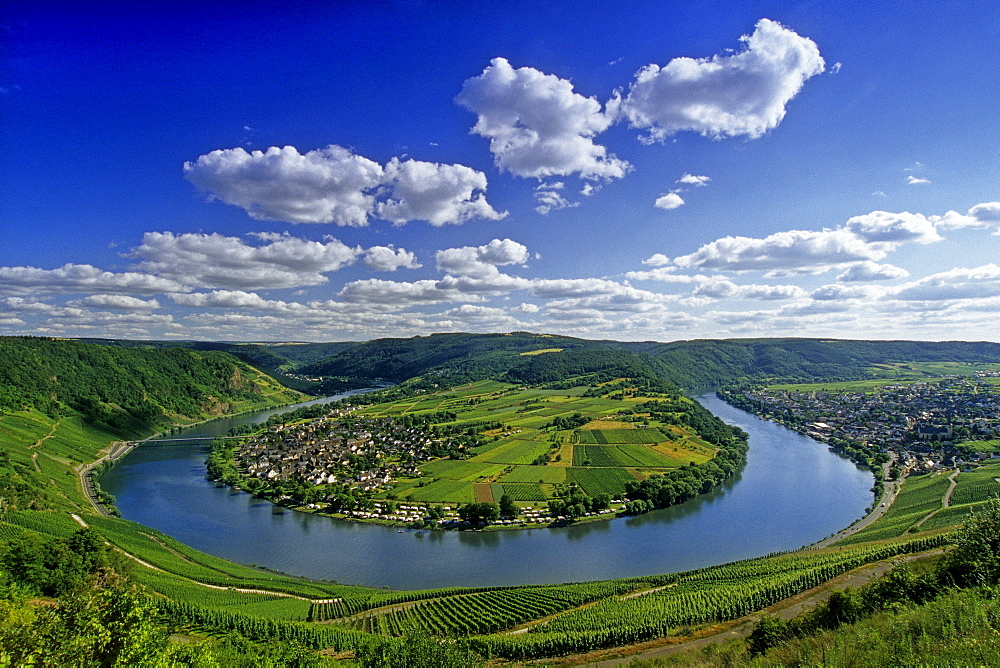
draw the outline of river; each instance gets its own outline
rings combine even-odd
[[[723,421],[740,427],[751,436],[746,467],[713,492],[674,507],[634,517],[567,527],[500,532],[418,531],[347,522],[283,509],[243,492],[214,484],[205,477],[206,444],[153,445],[137,447],[100,478],[101,487],[114,495],[123,517],[155,528],[202,551],[243,563],[261,566],[295,575],[359,585],[399,589],[556,583],[628,577],[685,570],[802,547],[834,533],[861,517],[872,501],[873,476],[820,443],[706,395],[697,399]],[[185,436],[223,435],[234,424],[263,421],[287,408],[210,422],[184,431]]]

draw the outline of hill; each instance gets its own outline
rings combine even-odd
[[[430,371],[461,383],[491,378],[513,382],[547,382],[562,376],[609,371],[632,377],[655,377],[689,390],[730,384],[744,379],[792,382],[806,380],[827,381],[872,378],[890,373],[882,365],[910,362],[954,361],[961,362],[1000,362],[1000,344],[985,342],[858,341],[789,338],[679,341],[670,343],[599,341],[517,332],[509,334],[441,334],[403,339],[380,339],[350,346],[333,355],[299,368],[308,375],[382,379],[398,382]]]

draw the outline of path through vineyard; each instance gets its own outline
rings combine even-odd
[[[697,651],[709,645],[747,636],[752,632],[762,613],[773,615],[782,619],[791,619],[823,602],[834,592],[849,588],[855,589],[883,576],[897,566],[903,563],[928,558],[942,554],[944,549],[939,548],[922,553],[894,558],[863,566],[841,575],[821,585],[779,602],[763,610],[733,621],[709,626],[702,630],[703,635],[684,641],[679,637],[660,639],[628,647],[622,647],[585,654],[566,657],[560,662],[571,665],[585,665],[596,668],[601,668],[624,665],[636,659],[650,659],[666,657],[683,652]]]

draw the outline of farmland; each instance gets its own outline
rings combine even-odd
[[[346,454],[349,463],[359,460],[377,468],[356,474],[364,484],[352,483],[349,470],[340,475],[328,493],[350,494],[356,502],[319,510],[353,519],[413,522],[415,515],[439,507],[445,527],[454,522],[459,504],[498,503],[505,495],[518,507],[530,511],[549,501],[578,494],[591,498],[599,495],[623,501],[629,484],[675,471],[693,469],[713,460],[720,449],[699,432],[700,423],[690,414],[701,410],[691,399],[620,378],[611,382],[554,388],[518,386],[497,381],[483,381],[380,403],[363,403],[346,413],[342,407],[312,421],[334,426],[328,440],[337,444],[337,433],[345,434],[340,446],[350,442],[353,452],[365,459]],[[306,420],[280,427],[288,433],[318,434]],[[392,434],[392,449],[383,451],[373,444],[381,433]],[[428,457],[424,448],[432,442],[443,455]],[[536,513],[530,523],[515,518],[506,525],[539,524]],[[330,476],[330,466],[320,473],[318,477]],[[323,485],[312,498],[322,498]],[[407,513],[395,512],[398,503]]]

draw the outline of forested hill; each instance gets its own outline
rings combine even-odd
[[[551,353],[573,353],[585,350],[609,350],[605,343],[569,337],[529,334],[522,331],[509,334],[440,334],[402,339],[380,339],[359,344],[335,355],[301,368],[300,372],[307,375],[379,378],[398,382],[433,370],[463,377],[473,380],[505,374],[513,368],[527,364],[533,356],[543,357]]]
[[[355,345],[325,359],[301,368],[302,373],[320,376],[342,376],[400,381],[432,371],[459,382],[492,377],[518,382],[548,382],[574,375],[607,372],[633,377],[652,376],[689,389],[719,386],[745,379],[793,381],[862,379],[887,373],[877,365],[933,361],[1000,362],[1000,343],[972,342],[854,341],[786,338],[775,339],[694,340],[669,343],[597,341],[520,332],[509,334],[442,334],[404,339],[380,339]]]
[[[719,386],[744,378],[755,380],[804,381],[823,380],[829,381],[862,379],[884,374],[888,371],[877,366],[913,362],[1000,362],[1000,344],[987,342],[939,342],[830,340],[789,338],[777,339],[698,340],[669,343],[651,349],[643,343],[644,349],[668,369],[669,379],[680,386],[690,388]]]
[[[285,384],[304,383],[303,376],[337,378],[349,385],[359,386],[379,379],[397,382],[432,373],[437,383],[456,384],[488,378],[527,383],[550,382],[581,375],[652,377],[689,389],[716,387],[745,379],[784,381],[850,380],[889,375],[890,371],[879,365],[937,361],[974,362],[1000,362],[1000,344],[984,342],[860,341],[804,338],[697,340],[667,343],[591,340],[562,336],[517,332],[506,334],[451,333],[407,338],[390,338],[361,342],[311,343],[244,343],[99,341],[106,346],[133,348],[186,348],[202,351],[225,351],[268,371]]]
[[[283,394],[282,403],[297,398],[296,394],[262,377],[258,371],[226,353],[179,348],[159,349],[117,347],[77,341],[27,337],[0,337],[0,413],[34,408],[53,417],[72,411],[80,412],[88,422],[121,429],[138,427],[137,422],[149,425],[166,416],[199,417],[231,411],[234,406],[276,401],[265,399],[264,394]]]

